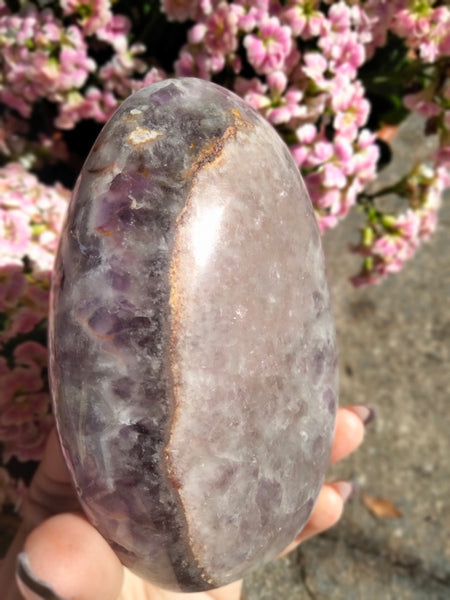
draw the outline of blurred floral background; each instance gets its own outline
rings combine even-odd
[[[450,9],[445,0],[350,0],[344,1],[292,0],[137,0],[133,2],[118,0],[0,0],[0,509],[12,512],[18,510],[53,423],[47,377],[46,323],[51,269],[67,204],[79,170],[102,125],[126,97],[143,86],[172,76],[193,76],[214,81],[236,92],[268,119],[287,143],[308,187],[322,233],[335,226],[353,209],[360,212],[359,241],[348,250],[361,256],[361,269],[351,280],[357,286],[378,283],[388,275],[398,272],[436,228],[443,189],[450,187]],[[390,161],[390,140],[398,125],[412,112],[422,115],[424,126],[417,136],[431,136],[433,152],[388,188],[374,188],[378,173]],[[395,196],[395,209],[384,199]]]

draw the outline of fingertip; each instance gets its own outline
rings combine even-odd
[[[332,527],[338,522],[342,515],[345,501],[350,495],[345,488],[341,488],[335,484],[325,484],[322,488],[317,501],[307,525],[311,527],[311,535],[324,531]],[[338,484],[342,482],[335,482]]]
[[[283,556],[296,548],[299,544],[316,535],[321,533],[334,526],[340,519],[342,515],[345,501],[351,495],[344,485],[339,485],[347,482],[336,482],[332,484],[325,484],[321,490],[309,519],[305,527],[296,538],[283,552],[280,556]]]
[[[349,410],[357,414],[357,415],[361,420],[364,425],[365,426],[369,425],[375,419],[377,415],[377,411],[375,407],[371,405],[367,404],[357,404],[346,407],[348,411]]]
[[[360,415],[349,407],[343,407],[338,412],[336,420],[336,432],[333,444],[331,456],[331,462],[334,463],[346,457],[358,448],[361,444],[364,438],[365,432],[365,427]]]
[[[50,432],[47,441],[42,462],[45,464],[45,469],[48,476],[57,482],[64,483],[71,482],[70,477],[63,455],[56,428],[53,428]]]
[[[21,588],[25,598],[33,599],[39,596],[58,599],[72,598],[78,600],[116,600],[122,586],[123,572],[122,565],[105,540],[86,520],[82,515],[68,513],[55,516],[45,521],[29,534],[24,546],[24,554],[19,556],[17,571],[18,584]],[[42,590],[49,590],[47,596],[42,596]]]
[[[35,575],[31,568],[27,553],[22,552],[17,556],[16,575],[16,580],[17,586],[24,600],[65,600],[56,593],[52,586]]]

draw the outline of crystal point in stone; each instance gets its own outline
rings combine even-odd
[[[276,556],[305,525],[320,489],[329,458],[335,418],[337,386],[335,336],[318,230],[307,192],[289,152],[274,130],[253,110],[232,93],[209,82],[193,79],[167,80],[142,89],[125,101],[102,131],[83,168],[72,199],[55,266],[50,325],[50,369],[56,419],[63,450],[85,512],[128,567],[157,584],[176,590],[196,591],[225,585]]]

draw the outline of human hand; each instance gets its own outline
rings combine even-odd
[[[1,596],[5,600],[35,600],[39,598],[54,600],[173,600],[240,600],[242,582],[238,581],[219,589],[194,594],[174,593],[156,587],[124,568],[105,540],[86,520],[75,495],[61,452],[55,431],[50,434],[44,457],[34,477],[22,512],[23,522],[0,569],[0,589],[7,595]],[[333,526],[340,518],[345,500],[352,494],[353,486],[348,482],[333,482],[323,486],[308,523],[296,539],[291,543],[283,554],[292,550],[303,541]],[[373,412],[364,405],[339,408],[331,459],[332,463],[342,460],[360,445],[364,436],[364,425],[373,417]]]

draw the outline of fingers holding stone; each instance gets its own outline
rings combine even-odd
[[[79,507],[61,451],[55,429],[49,435],[43,458],[31,483],[28,493],[21,509],[22,522],[10,547],[2,562],[0,569],[0,587],[2,600],[18,600],[20,597],[14,577],[14,571],[17,560],[17,555],[22,551],[26,538],[33,529],[50,516],[63,511],[78,511]]]
[[[50,516],[56,513],[81,510],[79,506],[62,453],[55,429],[53,429],[49,436],[43,458],[33,479],[25,502],[22,511],[25,527],[31,529]]]
[[[18,584],[24,598],[35,598],[38,594],[55,600],[67,598],[86,600],[101,598],[105,600],[116,600],[122,585],[123,569],[117,557],[97,531],[79,514],[62,514],[48,518],[52,514],[61,510],[75,510],[78,506],[55,432],[51,432],[45,456],[34,479],[25,511],[29,524],[38,525],[26,539],[24,550],[18,558]],[[283,554],[290,551],[303,541],[334,526],[341,517],[345,500],[352,495],[354,488],[349,482],[335,482],[323,486],[308,523],[299,535]],[[337,416],[335,437],[332,450],[332,463],[346,457],[360,445],[363,439],[365,426],[373,417],[373,411],[367,407],[360,405],[340,409]]]
[[[342,515],[345,502],[351,498],[355,492],[355,488],[354,484],[348,481],[338,481],[324,485],[321,491],[308,523],[296,539],[296,543],[298,544],[332,527],[338,522]]]
[[[281,556],[285,555],[293,550],[302,542],[333,527],[341,518],[345,502],[355,493],[355,487],[351,482],[343,481],[338,481],[323,486],[309,520],[305,527],[295,539],[283,552]]]
[[[120,592],[123,576],[123,568],[119,560],[103,538],[86,520],[81,514],[67,513],[49,518],[36,528],[26,539],[23,552],[19,556],[17,562],[16,576],[18,587],[26,600],[38,597],[60,600],[71,598],[75,600],[116,600]]]
[[[336,420],[336,427],[331,456],[331,462],[334,463],[343,459],[356,450],[363,441],[365,432],[365,426],[373,420],[375,413],[372,408],[364,405],[353,405],[355,406],[344,407],[339,409]]]
[[[296,548],[299,544],[307,539],[325,531],[335,525],[341,517],[345,503],[355,492],[355,487],[353,483],[346,481],[338,481],[333,483],[325,484],[322,488],[308,523],[297,537],[285,550],[280,556],[283,556]],[[336,420],[336,427],[331,456],[332,463],[342,460],[357,449],[363,441],[365,432],[365,426],[375,418],[375,409],[365,405],[354,405],[339,409]]]

